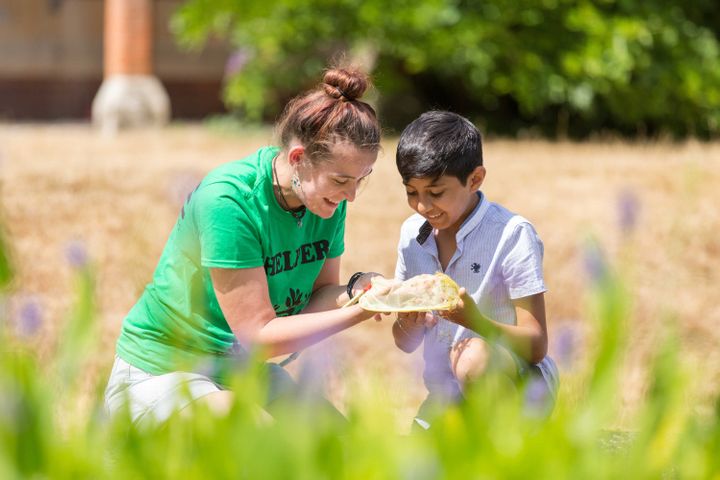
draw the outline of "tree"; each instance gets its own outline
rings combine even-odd
[[[211,35],[225,38],[237,48],[225,89],[225,101],[251,119],[273,119],[289,97],[318,80],[319,72],[343,51],[351,58],[367,58],[380,93],[379,106],[385,123],[398,128],[427,108],[447,108],[466,114],[491,131],[510,135],[531,127],[547,135],[585,136],[599,130],[612,130],[627,134],[670,132],[678,136],[716,137],[720,131],[720,77],[719,46],[720,18],[711,0],[697,0],[684,4],[668,0],[605,0],[599,1],[541,0],[397,0],[390,3],[380,0],[188,0],[173,17],[173,28],[182,44],[199,48]]]

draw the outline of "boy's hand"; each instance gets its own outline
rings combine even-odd
[[[395,343],[400,349],[407,353],[414,352],[424,339],[425,328],[431,328],[435,326],[437,322],[437,317],[431,312],[398,312],[396,321],[393,323],[392,332]]]
[[[482,315],[473,299],[464,288],[460,288],[459,295],[461,300],[456,309],[449,311],[445,311],[439,312],[441,316],[452,322],[467,328],[475,330],[474,326],[482,320]]]
[[[437,324],[437,317],[431,312],[399,312],[397,316],[397,320],[400,324],[403,327],[407,330],[415,330],[420,328],[418,327],[431,328]]]

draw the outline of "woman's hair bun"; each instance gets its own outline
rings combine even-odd
[[[351,67],[343,67],[341,68],[332,68],[326,71],[323,80],[325,91],[331,96],[335,98],[343,97],[347,101],[352,101],[360,98],[368,88],[370,84],[370,80],[366,74],[359,70]]]
[[[294,139],[303,144],[310,159],[318,159],[331,154],[334,145],[344,142],[364,150],[377,152],[380,143],[381,131],[374,108],[359,99],[370,86],[370,79],[361,69],[344,65],[342,67],[334,66],[325,71],[322,82],[307,92],[294,98],[287,104],[277,125],[281,146],[286,149]]]

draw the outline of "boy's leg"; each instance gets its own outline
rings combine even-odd
[[[451,407],[462,401],[465,388],[492,372],[507,380],[510,387],[517,375],[517,369],[511,354],[507,350],[496,347],[492,347],[478,336],[463,338],[454,344],[450,351],[448,360],[450,369],[449,376],[442,384],[428,386],[430,393],[419,409],[413,422],[413,431],[427,430],[434,421]]]
[[[522,376],[522,380],[525,386],[525,398],[526,414],[533,416],[548,417],[554,409],[559,385],[559,376],[557,368],[551,357],[546,356],[539,364],[528,365]]]
[[[452,378],[447,378],[445,382],[428,385],[429,392],[428,395],[419,408],[417,413],[413,420],[412,431],[417,432],[428,430],[438,417],[442,416],[446,412],[452,407],[459,404],[462,400],[463,396],[458,383]],[[449,377],[452,374],[448,373]]]
[[[501,390],[511,389],[523,392],[528,415],[548,416],[553,410],[559,383],[559,377],[557,368],[551,358],[547,356],[538,364],[529,364],[515,354],[501,346],[493,346],[479,338],[466,338],[457,343],[451,352],[451,365],[460,385],[464,392],[484,379],[494,375],[496,380],[507,380],[507,384],[502,386]]]
[[[505,348],[491,345],[481,338],[475,337],[471,338],[465,338],[457,342],[450,351],[450,361],[453,373],[463,391],[470,384],[488,374],[500,374],[513,381],[517,379],[519,372],[514,356]]]
[[[435,421],[440,416],[459,401],[460,395],[458,390],[458,396],[454,401],[443,395],[439,395],[435,393],[430,393],[423,402],[419,408],[417,413],[413,420],[412,431],[414,433],[428,430]]]

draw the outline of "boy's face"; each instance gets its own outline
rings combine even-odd
[[[465,186],[457,177],[444,175],[435,179],[429,178],[412,178],[405,184],[408,203],[410,207],[425,218],[434,229],[443,230],[454,227],[458,228],[476,206],[478,197],[476,193],[485,178],[485,168],[479,165],[469,176]]]

